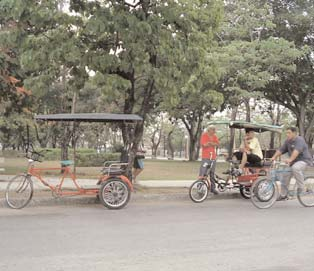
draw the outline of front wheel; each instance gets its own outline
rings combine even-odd
[[[201,180],[196,180],[191,186],[189,190],[189,195],[191,200],[196,203],[200,203],[202,202],[207,198],[208,194],[209,188],[205,181]]]
[[[305,178],[305,189],[304,191],[297,194],[297,197],[300,203],[305,207],[313,207],[314,205],[314,176],[310,176]]]
[[[267,178],[261,178],[256,180],[253,184],[251,188],[251,200],[254,206],[260,209],[264,209],[269,208],[275,203],[278,197],[278,188],[275,182]]]
[[[245,199],[250,199],[251,197],[250,187],[242,185],[240,185],[240,192],[241,196]]]
[[[5,194],[6,202],[8,206],[14,209],[20,209],[24,207],[29,203],[32,198],[33,194],[33,184],[31,179],[30,176],[22,174],[23,175],[18,175],[16,176],[8,183]]]
[[[100,201],[103,205],[109,209],[121,209],[127,205],[130,199],[131,193],[131,191],[128,185],[120,179],[118,178],[112,178],[102,183],[99,192],[99,197]]]

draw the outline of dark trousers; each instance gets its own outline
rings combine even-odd
[[[260,157],[254,154],[250,154],[252,153],[248,154],[247,155],[247,162],[250,164],[255,165],[255,164],[257,165],[262,161]],[[236,160],[242,161],[243,153],[241,152],[235,152],[233,155],[238,159]]]
[[[202,160],[199,172],[199,176],[203,176],[201,177],[208,175],[210,176],[211,187],[211,191],[212,191],[216,188],[215,181],[215,176],[216,160],[202,159]],[[208,171],[209,169],[209,173]]]

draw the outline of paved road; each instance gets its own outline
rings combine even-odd
[[[201,270],[212,271],[246,270],[255,271],[309,271],[314,269],[314,209],[302,207],[295,201],[277,203],[271,210],[256,210],[250,202],[239,199],[229,200],[211,200],[198,205],[188,201],[158,202],[131,202],[125,209],[118,211],[109,211],[99,205],[41,207],[33,207],[20,210],[0,209],[0,270],[55,271],[67,270],[86,271],[101,270],[126,271],[170,271],[174,270],[187,271],[197,271]]]

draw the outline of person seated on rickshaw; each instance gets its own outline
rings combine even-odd
[[[248,162],[251,165],[260,165],[260,164],[263,159],[263,155],[261,147],[259,141],[255,136],[255,133],[253,129],[247,129],[245,130],[246,134],[244,138],[244,140],[240,146],[240,150],[232,155],[237,158],[236,159],[241,162],[237,173],[242,174],[245,167]]]

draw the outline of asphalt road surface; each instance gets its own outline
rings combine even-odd
[[[50,271],[72,270],[79,271],[107,270],[114,271],[168,270],[197,271],[201,270],[226,271],[230,270],[253,271],[314,271],[314,209],[301,207],[297,201],[279,202],[270,210],[259,210],[252,206],[250,202],[240,199],[229,200],[209,200],[202,204],[195,204],[189,201],[157,202],[131,202],[125,209],[118,211],[109,211],[98,205],[42,207],[31,207],[20,210],[0,209],[0,271],[22,270],[33,271],[41,270]]]

